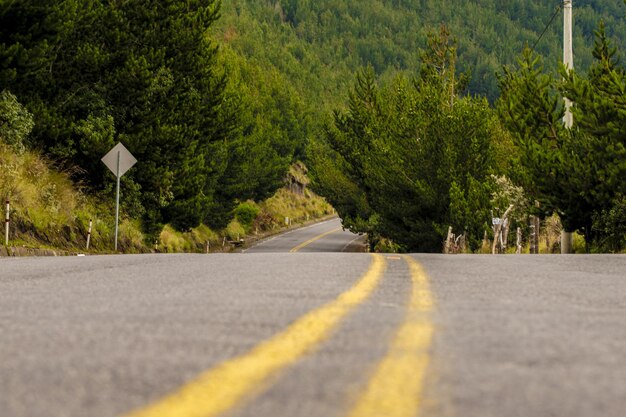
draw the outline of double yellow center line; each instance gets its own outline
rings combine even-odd
[[[289,251],[292,253],[298,252],[299,251],[305,247],[321,239],[325,238],[325,237],[338,232],[342,230],[342,228],[337,228],[321,234],[298,245]]]
[[[247,396],[261,391],[269,379],[287,366],[314,349],[331,334],[345,316],[369,297],[377,286],[383,274],[385,264],[383,256],[375,255],[370,269],[357,284],[333,301],[303,316],[282,332],[262,343],[248,353],[225,362],[185,385],[176,392],[148,407],[129,414],[128,417],[208,417],[215,416],[232,408]]]
[[[434,303],[432,295],[429,289],[428,278],[421,266],[411,258],[406,255],[405,260],[408,264],[411,273],[412,287],[409,304],[404,322],[398,329],[392,341],[386,357],[379,363],[372,375],[366,388],[350,412],[348,417],[413,417],[418,415],[422,399],[423,386],[427,368],[429,363],[429,350],[434,329],[428,314],[433,308]]]
[[[125,417],[213,417],[228,411],[265,390],[269,384],[280,372],[303,356],[314,351],[322,342],[328,338],[346,316],[369,297],[377,287],[386,268],[385,259],[380,255],[373,255],[372,265],[358,283],[334,300],[303,316],[281,332],[258,345],[247,353],[229,360],[202,374],[173,393],[145,408],[130,413]],[[407,315],[392,341],[387,355],[374,370],[364,391],[349,413],[349,417],[394,417],[415,416],[419,409],[423,382],[428,360],[428,351],[433,331],[427,315],[433,305],[433,300],[428,288],[428,278],[421,268],[411,257],[404,257],[411,271],[412,289]]]

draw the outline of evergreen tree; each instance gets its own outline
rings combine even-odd
[[[471,248],[477,249],[490,216],[490,175],[495,167],[493,142],[498,122],[485,99],[458,96],[462,89],[454,65],[456,57],[455,46],[444,27],[439,35],[431,37],[430,50],[424,55],[422,75],[413,81],[400,77],[388,88],[378,88],[372,70],[359,74],[346,112],[336,112],[333,125],[328,128],[325,138],[328,147],[326,159],[316,158],[313,168],[316,183],[342,216],[355,231],[365,231],[376,237],[390,238],[405,250],[440,252],[448,225],[468,234]],[[341,173],[340,181],[329,179],[325,172],[328,166]],[[348,203],[337,191],[350,190]],[[368,216],[367,221],[360,219],[364,215]]]
[[[217,44],[210,39],[208,31],[218,17],[220,2],[216,0],[154,0],[123,2],[72,0],[49,2],[27,0],[3,5],[0,9],[0,88],[10,88],[34,115],[37,122],[32,137],[32,145],[42,148],[55,159],[81,167],[88,182],[96,188],[110,187],[111,176],[98,160],[118,141],[123,142],[140,162],[123,180],[126,203],[140,201],[137,214],[143,213],[147,226],[169,221],[183,230],[203,222],[218,226],[227,223],[236,200],[250,196],[250,188],[241,190],[247,179],[233,175],[239,172],[247,172],[262,181],[269,175],[271,184],[262,194],[276,185],[274,165],[267,171],[252,171],[240,165],[251,162],[247,149],[241,148],[244,141],[265,153],[265,145],[255,144],[253,139],[240,137],[238,111],[241,107],[235,94],[226,95],[227,80],[219,63]]]
[[[597,33],[594,54],[596,61],[585,78],[572,71],[561,68],[562,82],[545,73],[539,57],[527,50],[520,61],[518,69],[514,71],[506,69],[501,77],[502,96],[498,106],[504,121],[519,148],[519,169],[515,178],[540,204],[542,214],[558,213],[566,231],[580,231],[585,237],[588,247],[595,239],[594,218],[599,212],[609,209],[611,203],[624,189],[623,182],[626,166],[625,138],[623,133],[626,111],[626,81],[623,70],[615,59],[615,51],[610,44],[601,25]],[[565,128],[562,121],[564,113],[563,94],[573,101],[574,127],[570,130]]]
[[[606,240],[605,236],[617,235],[616,230],[624,230],[623,226],[616,225],[614,231],[602,226],[594,227],[594,221],[604,224],[612,222],[604,217],[610,218],[623,209],[626,186],[623,180],[626,176],[626,73],[616,57],[616,50],[606,35],[604,24],[602,21],[596,33],[596,40],[593,54],[596,60],[590,69],[586,78],[575,73],[562,70],[562,74],[565,79],[563,90],[568,97],[576,103],[573,110],[577,128],[583,138],[581,151],[585,154],[584,162],[577,168],[585,173],[589,181],[582,185],[586,188],[580,194],[589,201],[592,212],[587,214],[592,218],[586,218],[585,230],[589,243],[600,243]],[[614,242],[610,247],[614,251],[619,245]],[[625,245],[623,238],[620,245]],[[615,242],[615,238],[610,239]]]

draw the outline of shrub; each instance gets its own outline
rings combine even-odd
[[[228,239],[232,240],[243,237],[245,234],[245,230],[242,226],[237,220],[232,220],[228,225],[224,232],[224,233]]]
[[[240,204],[234,211],[235,217],[238,222],[248,231],[249,231],[258,215],[260,211],[260,209],[255,203],[251,202],[245,202]]]
[[[593,228],[594,235],[593,250],[596,252],[622,252],[626,247],[626,196],[620,196],[613,200],[612,208],[603,210],[595,214]]]

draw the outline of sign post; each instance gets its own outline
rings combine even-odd
[[[116,176],[116,206],[115,229],[115,250],[117,253],[118,243],[119,211],[120,189],[120,179],[137,161],[131,153],[119,142],[115,147],[110,150],[101,160]]]

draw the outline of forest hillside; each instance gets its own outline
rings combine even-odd
[[[355,71],[370,64],[379,76],[391,76],[398,71],[412,73],[418,70],[420,53],[425,49],[428,34],[438,32],[440,24],[445,24],[458,43],[458,67],[461,72],[470,71],[469,92],[484,95],[492,101],[499,95],[495,74],[503,65],[515,63],[525,46],[536,46],[536,51],[547,59],[547,64],[555,68],[562,55],[562,13],[556,13],[562,2],[537,0],[509,0],[505,1],[483,0],[265,0],[231,0],[223,2],[222,18],[218,23],[223,41],[244,57],[266,69],[275,69],[310,102],[337,105],[337,92],[345,91],[353,80]],[[601,19],[605,21],[609,38],[626,41],[626,9],[622,0],[574,0],[574,35],[575,67],[586,70],[592,63],[593,33]]]

